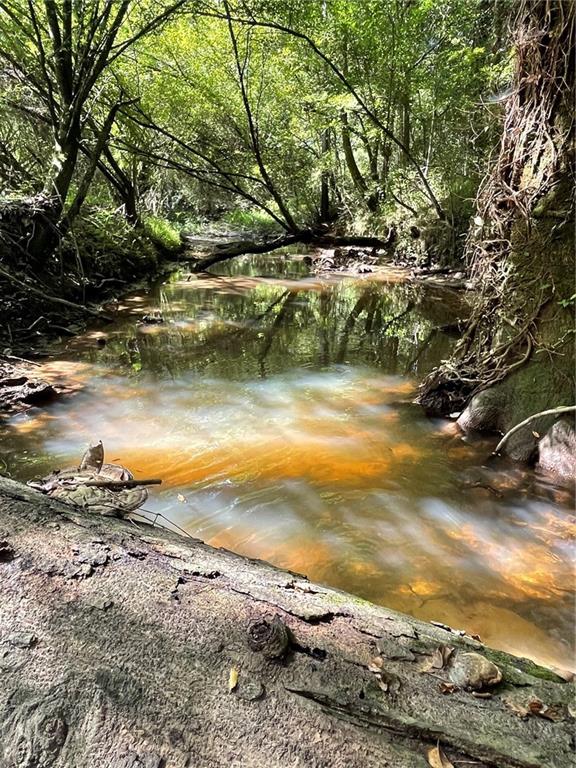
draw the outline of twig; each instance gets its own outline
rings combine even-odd
[[[149,523],[155,526],[158,518],[159,517],[177,529],[180,533],[189,538],[195,539],[190,533],[166,516],[159,512],[154,512],[151,510],[147,510],[143,508],[139,508],[131,512],[130,516],[135,514],[143,518]],[[143,513],[149,514],[155,516],[154,521],[151,521],[147,518],[145,518]],[[167,528],[163,524],[161,527]]]
[[[571,412],[576,414],[576,406],[565,406],[543,411],[535,414],[529,417],[512,428],[505,434],[496,447],[492,455],[500,454],[500,452],[511,436],[534,420],[541,417],[553,415],[558,415]]]
[[[79,481],[79,484],[89,487],[101,487],[114,489],[127,488],[133,488],[138,486],[153,485],[158,485],[162,484],[162,479],[133,479],[131,480],[120,480],[122,481],[107,480]]]
[[[33,361],[27,360],[23,358],[14,355],[8,354],[0,354],[0,359],[18,361],[32,366],[41,367],[41,364]]]

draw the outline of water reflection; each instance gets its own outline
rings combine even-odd
[[[370,281],[344,281],[339,278],[277,278],[246,276],[235,277],[180,275],[150,296],[134,296],[125,301],[114,329],[107,334],[106,346],[98,347],[96,335],[81,337],[68,347],[92,362],[136,372],[145,371],[174,376],[190,370],[228,378],[261,378],[298,366],[321,367],[334,363],[371,364],[388,372],[420,376],[450,349],[450,336],[439,328],[465,310],[457,295],[444,291],[427,291],[420,285],[398,284],[393,272],[387,284]],[[151,325],[133,321],[156,312],[165,322]]]
[[[201,278],[180,274],[151,294],[128,297],[101,345],[102,329],[69,342],[44,369],[52,377],[68,377],[81,391],[41,412],[33,411],[12,418],[2,435],[3,460],[15,475],[26,478],[76,462],[86,442],[102,438],[110,458],[124,463],[137,474],[164,478],[164,486],[150,494],[147,510],[161,512],[207,542],[261,558],[414,615],[468,629],[494,645],[561,666],[571,666],[574,522],[569,511],[570,499],[560,503],[548,491],[528,485],[527,475],[511,476],[487,468],[478,479],[474,470],[491,451],[487,443],[464,443],[449,423],[427,421],[412,403],[416,381],[449,350],[453,338],[442,329],[463,309],[457,295],[399,282],[394,272],[388,281],[307,278],[301,260],[286,259],[278,263],[251,261],[249,271],[236,262],[233,275]],[[138,326],[138,320],[153,310],[162,313],[163,324]]]

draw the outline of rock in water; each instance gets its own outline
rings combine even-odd
[[[576,433],[573,422],[562,420],[554,424],[540,441],[538,445],[539,454],[538,465],[543,469],[549,472],[562,481],[567,481],[572,484],[576,475]]]

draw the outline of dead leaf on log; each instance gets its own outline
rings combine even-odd
[[[382,671],[383,667],[383,660],[381,656],[372,658],[368,665],[368,670],[376,674],[378,674]]]
[[[83,456],[79,466],[79,471],[83,471],[89,469],[95,472],[96,474],[99,473],[102,467],[104,459],[104,451],[102,441],[99,441],[99,443],[93,446],[89,446]]]
[[[430,749],[427,754],[428,763],[431,768],[454,768],[453,763],[448,759],[439,746],[437,746]]]
[[[432,655],[430,668],[439,670],[444,669],[454,651],[454,648],[450,646],[440,646],[435,649]]]
[[[555,722],[559,722],[565,719],[570,715],[565,704],[557,703],[547,706],[540,699],[533,697],[524,704],[508,699],[504,701],[506,707],[514,714],[523,719],[533,716],[540,717]]]
[[[383,692],[393,694],[397,693],[400,689],[401,685],[400,678],[393,674],[383,671],[379,676],[379,687]]]
[[[509,709],[512,713],[521,718],[524,719],[528,717],[530,713],[527,707],[511,700],[505,699],[504,703],[507,709]]]
[[[550,705],[545,705],[540,699],[534,698],[528,702],[528,710],[529,714],[544,718],[556,722],[560,721],[566,718],[567,714],[567,709],[565,705],[558,703]]]
[[[228,689],[230,693],[234,691],[237,687],[238,683],[239,672],[237,668],[233,666],[230,670],[229,674]]]
[[[542,710],[544,706],[543,702],[537,698],[532,698],[528,703],[527,707],[529,714],[539,714]]]
[[[384,660],[380,655],[370,660],[367,669],[376,676],[380,689],[386,693],[395,693],[401,688],[401,682],[397,675],[387,672],[384,668]]]
[[[545,706],[541,711],[537,713],[539,716],[557,723],[567,718],[568,713],[566,705],[559,703],[548,706]]]

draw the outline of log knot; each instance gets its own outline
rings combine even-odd
[[[4,563],[12,561],[15,557],[15,552],[13,548],[8,541],[0,540],[0,563]]]
[[[272,617],[267,616],[260,620],[252,622],[248,628],[248,645],[253,651],[262,653],[266,658],[273,659],[283,658],[289,646],[289,630],[279,616]]]

